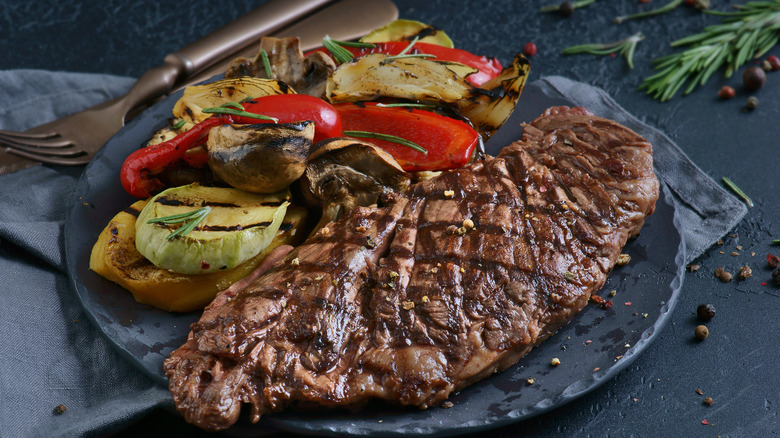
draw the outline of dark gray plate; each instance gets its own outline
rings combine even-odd
[[[321,435],[410,435],[448,436],[491,428],[526,419],[567,403],[599,386],[625,368],[647,347],[667,321],[677,299],[682,283],[684,264],[684,249],[669,194],[664,191],[654,214],[647,220],[640,237],[629,243],[624,251],[633,257],[628,265],[614,269],[600,295],[615,302],[609,310],[590,304],[569,324],[510,369],[475,384],[450,398],[454,405],[449,410],[437,407],[424,411],[377,404],[357,413],[336,410],[292,411],[267,416],[256,426],[243,420],[231,430],[240,435],[269,428]],[[69,277],[87,314],[125,358],[161,385],[168,385],[161,368],[163,360],[185,341],[191,323],[197,320],[199,313],[174,314],[136,303],[128,292],[88,269],[90,251],[100,232],[114,215],[135,201],[121,189],[118,174],[124,158],[146,141],[152,132],[164,126],[179,93],[155,105],[141,114],[109,141],[85,170],[75,191],[75,199],[65,224],[65,247]],[[549,97],[531,85],[524,90],[521,102],[511,119],[488,143],[487,150],[493,153],[521,135],[520,121],[530,121],[550,106],[567,103]],[[553,368],[549,362],[555,356],[562,364]],[[536,379],[532,386],[525,383],[528,378]],[[607,294],[612,290],[618,291],[613,298]]]

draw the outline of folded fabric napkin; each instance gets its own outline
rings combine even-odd
[[[63,252],[63,225],[81,169],[37,166],[0,177],[0,370],[0,436],[17,437],[106,435],[123,427],[156,407],[173,405],[167,388],[158,385],[129,365],[88,321],[66,276]],[[586,107],[598,115],[613,119],[637,131],[654,144],[655,170],[673,198],[687,251],[686,261],[690,262],[731,229],[746,214],[746,207],[723,189],[690,161],[667,136],[632,117],[600,89],[560,77],[548,77],[527,85],[525,93],[540,93]],[[0,129],[23,130],[122,94],[132,85],[134,79],[122,77],[27,70],[0,71]],[[58,404],[68,409],[58,414]]]

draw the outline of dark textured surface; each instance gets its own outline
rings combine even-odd
[[[780,204],[772,200],[778,188],[776,151],[780,116],[780,73],[769,73],[766,86],[754,94],[762,101],[753,113],[742,110],[747,95],[738,82],[739,74],[728,81],[717,76],[690,96],[659,104],[635,89],[651,71],[650,59],[672,52],[667,43],[717,21],[715,17],[703,17],[686,6],[663,16],[617,25],[612,23],[612,17],[667,2],[657,0],[646,6],[634,0],[603,0],[564,19],[552,14],[540,15],[537,8],[554,0],[510,0],[486,2],[397,0],[402,17],[426,21],[445,28],[458,46],[477,53],[497,55],[505,64],[527,41],[535,41],[540,52],[532,58],[532,79],[555,73],[604,88],[636,117],[666,132],[690,157],[716,180],[729,175],[756,203],[743,222],[698,260],[700,271],[686,275],[681,298],[665,330],[631,366],[602,387],[571,404],[518,424],[495,430],[490,436],[572,437],[591,436],[776,436],[778,432],[780,333],[778,322],[780,291],[773,283],[764,256],[780,248],[771,245],[771,238],[780,238]],[[0,68],[46,68],[56,70],[108,73],[136,76],[161,61],[164,55],[247,11],[261,1],[221,2],[144,2],[121,0],[106,2],[31,2],[15,0],[0,3]],[[637,49],[634,71],[627,68],[622,58],[559,55],[560,49],[576,43],[614,41],[640,30],[649,37]],[[126,436],[191,436],[194,430],[166,412],[155,412],[146,420],[129,428]],[[706,301],[717,307],[717,316],[708,324],[710,335],[702,344],[693,340],[696,305]],[[753,268],[753,278],[723,284],[712,276],[715,267],[724,267],[734,274],[745,263]],[[737,99],[719,102],[715,93],[726,82],[737,88]],[[703,405],[697,387],[715,400],[712,406]],[[725,1],[712,1],[715,6],[724,9]],[[769,52],[780,56],[780,47]]]

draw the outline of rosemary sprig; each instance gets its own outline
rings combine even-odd
[[[568,47],[562,51],[562,54],[567,55],[584,53],[602,56],[614,53],[618,53],[626,58],[628,66],[633,69],[633,57],[637,44],[646,37],[640,32],[629,37],[612,43],[602,44],[586,44]]]
[[[392,135],[374,132],[362,131],[349,131],[348,130],[342,132],[346,136],[362,138],[374,138],[392,142],[403,145],[427,155],[428,151],[424,148],[416,143],[406,139]]]
[[[272,72],[270,63],[267,52],[266,53],[265,49],[261,49],[260,54],[263,65],[267,78],[272,79]]]
[[[732,190],[744,200],[749,207],[753,207],[753,203],[751,199],[738,187],[727,177],[722,178],[724,184]]]
[[[724,12],[705,10],[704,13],[723,17],[722,23],[705,27],[702,32],[683,38],[672,43],[672,47],[689,46],[687,50],[658,58],[654,61],[656,73],[646,78],[639,88],[661,101],[669,100],[688,82],[683,94],[688,94],[698,86],[703,85],[720,67],[725,66],[725,78],[729,77],[751,58],[760,58],[780,41],[780,0],[754,1],[735,6],[736,12]]]
[[[572,9],[576,9],[584,7],[589,5],[595,2],[597,0],[581,0],[572,2]],[[560,5],[549,5],[541,7],[540,12],[544,13],[560,11],[561,7]]]
[[[780,244],[780,239],[774,239],[770,242],[773,244]]]
[[[211,207],[206,206],[199,209],[184,213],[167,216],[152,219],[146,222],[150,224],[157,223],[161,223],[167,225],[185,222],[184,224],[167,236],[168,241],[180,236],[184,236],[194,230],[196,226],[202,222],[211,211]]]
[[[213,107],[201,109],[203,113],[224,114],[240,116],[257,119],[273,121],[274,123],[278,123],[279,119],[261,114],[257,114],[234,108],[231,108],[224,105],[218,107]]]
[[[619,24],[625,21],[633,19],[643,18],[651,16],[657,15],[669,12],[673,10],[682,4],[684,0],[673,0],[665,5],[655,9],[629,15],[616,17],[614,20],[615,23]]]
[[[172,129],[177,130],[181,128],[187,122],[183,119],[181,119],[175,123],[172,127]]]
[[[431,104],[413,103],[377,103],[376,106],[379,107],[389,107],[387,108],[396,107],[401,107],[422,108],[428,109],[432,108],[436,108],[436,105]]]
[[[329,35],[326,35],[322,41],[323,46],[330,52],[336,61],[342,64],[348,62],[353,59],[353,55],[350,51],[346,49],[335,40],[331,39]]]

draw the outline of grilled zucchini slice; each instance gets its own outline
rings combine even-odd
[[[255,256],[268,246],[280,227],[289,203],[290,193],[286,190],[273,194],[254,194],[230,188],[202,186],[197,183],[168,189],[153,197],[141,212],[136,223],[136,249],[158,267],[184,274],[202,274],[231,269]],[[191,231],[181,232],[199,216],[180,217],[205,209],[210,209]]]

